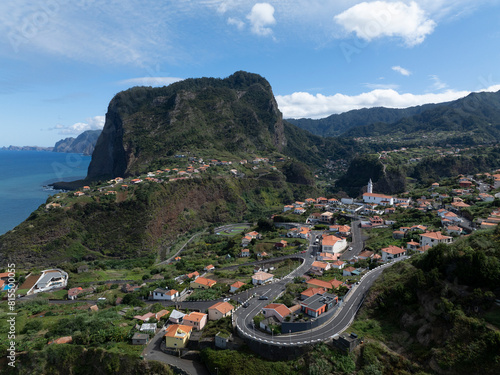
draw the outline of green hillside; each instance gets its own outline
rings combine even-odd
[[[454,245],[439,245],[432,248],[427,253],[388,268],[370,291],[364,306],[351,329],[364,336],[370,342],[383,342],[389,349],[405,358],[418,363],[431,373],[450,374],[497,374],[500,370],[500,310],[494,303],[500,287],[500,230],[494,231],[481,231],[459,240]],[[382,372],[391,365],[378,359],[371,363]]]

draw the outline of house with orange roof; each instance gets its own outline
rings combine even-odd
[[[308,288],[323,288],[328,290],[333,288],[331,283],[330,282],[316,279],[311,279],[307,281],[307,284]]]
[[[316,294],[323,294],[327,292],[327,290],[326,288],[318,287],[309,287],[308,289],[304,290],[301,294],[301,300],[302,300],[306,299]]]
[[[266,319],[272,316],[276,318],[279,322],[282,322],[286,316],[290,315],[290,309],[286,306],[284,304],[272,303],[263,307],[262,311]]]
[[[333,288],[333,289],[337,289],[342,285],[344,285],[344,282],[340,281],[336,279],[333,279],[329,281]]]
[[[261,239],[262,237],[262,235],[255,231],[251,231],[253,232],[249,232],[244,235],[251,237],[249,238],[253,239]]]
[[[330,268],[330,263],[318,261],[314,261],[311,266],[311,271],[313,271],[315,273],[323,274],[323,272],[329,270]]]
[[[206,271],[211,271],[215,269],[215,268],[216,267],[211,264],[207,266],[203,269]]]
[[[183,324],[190,326],[197,330],[202,330],[206,324],[208,319],[208,315],[203,313],[197,312],[191,312],[191,313],[184,316],[183,319]]]
[[[452,237],[446,236],[444,235],[440,232],[429,232],[421,234],[420,235],[420,247],[424,246],[428,245],[428,246],[432,247],[440,243],[451,244],[453,240]]]
[[[345,238],[341,238],[331,235],[323,235],[322,243],[321,244],[322,248],[322,252],[331,253],[336,253],[340,252],[346,248],[347,244],[347,242]]]
[[[446,232],[451,235],[456,235],[460,236],[463,232],[463,230],[461,227],[454,225],[450,225],[446,228]]]
[[[406,233],[406,232],[398,230],[394,231],[393,230],[392,237],[395,239],[403,239],[405,237]]]
[[[234,306],[232,305],[228,302],[217,302],[217,303],[213,305],[208,308],[208,319],[211,320],[218,320],[225,317],[230,316],[234,310]]]
[[[173,300],[178,297],[179,297],[179,293],[177,290],[173,289],[169,290],[161,288],[156,288],[155,290],[150,292],[150,298],[154,300]]]
[[[385,262],[386,261],[398,258],[402,256],[406,255],[406,249],[401,248],[396,246],[390,245],[389,247],[381,249],[382,260]]]
[[[289,211],[294,210],[294,206],[292,205],[285,205],[283,209],[283,212],[285,212]]]
[[[134,319],[136,319],[140,320],[144,322],[146,322],[151,318],[155,317],[155,314],[150,312],[149,312],[145,314],[141,316],[142,315],[138,315],[134,316]]]
[[[199,276],[195,280],[191,281],[190,286],[193,289],[209,289],[215,285],[217,281],[203,277]]]
[[[355,269],[357,268],[355,268],[351,266],[344,268],[343,271],[343,276],[352,276],[352,272],[357,270]]]
[[[334,262],[331,265],[332,268],[338,269],[342,269],[344,268],[346,263],[345,262],[341,260],[338,260]]]
[[[79,191],[77,191],[73,193],[73,195],[78,197],[86,195],[84,194],[86,193]]]
[[[358,259],[363,260],[367,259],[372,258],[374,253],[371,251],[366,250],[358,254]]]
[[[230,288],[230,293],[234,293],[239,290],[242,286],[246,285],[246,284],[240,281],[237,281],[231,285]]]
[[[247,235],[246,235],[242,238],[241,242],[241,246],[245,247],[249,245],[251,243],[252,239],[253,238]]]
[[[166,332],[164,336],[165,342],[165,346],[168,348],[184,348],[186,347],[192,331],[192,326],[181,324],[174,324],[168,326]]]
[[[306,211],[306,209],[302,207],[295,207],[293,213],[299,215],[301,215],[305,213]]]
[[[323,288],[328,290],[332,289],[336,289],[343,284],[343,282],[335,279],[329,280],[331,281],[326,281],[314,279],[310,279],[306,282],[308,287],[308,288],[312,288],[316,287],[317,288]]]
[[[240,255],[240,257],[250,257],[250,250],[247,248],[243,249],[242,248]]]
[[[333,225],[329,227],[330,232],[334,232],[338,233],[343,236],[349,236],[351,232],[351,227],[347,225]]]
[[[196,271],[193,272],[188,274],[186,274],[186,278],[189,279],[195,279],[199,277],[200,276],[198,272]]]
[[[413,241],[409,241],[408,243],[407,241],[407,250],[417,250],[417,248],[421,245],[417,242]]]
[[[312,204],[316,203],[316,200],[312,198],[307,198],[306,200],[305,198],[305,203],[309,205],[314,205]]]
[[[280,240],[280,241],[274,244],[274,247],[277,249],[279,249],[287,247],[288,243],[288,242],[284,240]]]
[[[317,256],[317,260],[320,261],[330,261],[330,262],[338,260],[341,255],[340,253],[325,253],[323,252],[318,254]]]

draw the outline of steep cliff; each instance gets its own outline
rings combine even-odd
[[[283,151],[287,144],[282,118],[269,83],[259,75],[243,72],[237,72],[226,79],[207,78],[189,79],[162,88],[136,87],[117,94],[109,104],[104,129],[97,142],[88,173],[87,179],[91,180],[119,176],[127,176],[146,171],[152,162],[161,161],[164,157],[176,154],[202,151],[207,155],[225,154],[240,157],[254,154],[266,154]]]

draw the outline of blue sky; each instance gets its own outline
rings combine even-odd
[[[417,0],[413,1],[289,0],[260,2],[243,0],[140,0],[41,0],[36,2],[24,0],[3,0],[0,4],[0,119],[1,129],[0,146],[17,145],[51,146],[59,139],[102,127],[108,103],[117,92],[137,85],[160,86],[191,77],[226,77],[239,69],[260,74],[270,81],[284,117],[304,117],[319,118],[353,109],[376,106],[401,107],[458,99],[473,91],[496,91],[500,89],[500,0]]]

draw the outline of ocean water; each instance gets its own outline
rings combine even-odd
[[[51,183],[59,181],[70,181],[81,179],[86,176],[91,157],[78,154],[72,154],[38,151],[8,151],[0,150],[0,235],[12,229],[25,220],[33,211],[46,202],[48,196],[58,193],[43,187]]]

